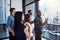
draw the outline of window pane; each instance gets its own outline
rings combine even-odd
[[[32,15],[35,16],[35,3],[31,4],[25,7],[25,14],[28,14],[28,10],[32,10]]]
[[[48,22],[51,23],[53,23],[54,18],[57,18],[58,20],[57,16],[58,16],[60,20],[60,15],[59,17],[60,13],[60,4],[59,6],[60,0],[40,0],[39,3],[39,10],[41,10],[42,14],[42,16],[47,17],[49,18]],[[57,19],[56,22],[57,23],[58,23]]]
[[[24,4],[28,4],[34,1],[35,0],[25,0],[26,3]]]
[[[43,31],[44,30],[42,34],[43,36],[51,40],[59,40],[60,38],[60,7],[59,3],[60,5],[60,0],[40,0],[39,3],[39,10],[41,10],[43,22],[45,21],[45,18],[48,18],[48,25],[43,27]],[[52,34],[52,35],[51,36],[51,34]],[[55,35],[56,35],[56,36],[55,37]]]
[[[11,6],[12,8],[16,8],[16,11],[22,11],[22,0],[11,0]]]

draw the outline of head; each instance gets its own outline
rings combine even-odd
[[[19,26],[17,27],[21,26],[22,22],[21,24],[22,18],[22,14],[23,16],[22,12],[17,11],[15,14],[15,26]]]
[[[10,11],[11,15],[15,15],[15,11],[16,13],[15,8],[10,8]]]
[[[25,22],[30,22],[31,19],[29,14],[26,14],[25,17]]]
[[[38,9],[37,16],[41,16],[41,11],[39,10]]]
[[[28,12],[31,16],[32,14],[32,10],[28,10]]]

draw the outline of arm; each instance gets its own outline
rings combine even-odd
[[[29,23],[33,24],[36,20],[37,18],[34,19],[34,20]]]
[[[13,37],[15,35],[13,30],[9,27],[8,30],[9,28],[9,32],[13,33],[12,34]]]
[[[27,38],[29,38],[30,34],[28,30],[28,28],[27,26],[24,30],[25,33]]]
[[[7,25],[6,25],[9,30],[9,32],[13,33],[12,34],[13,37],[14,33],[14,32],[10,26],[11,24],[11,19],[9,15],[7,22]]]
[[[33,21],[30,22],[31,24],[35,22]]]
[[[40,24],[40,26],[43,26],[49,23],[48,22],[47,20],[49,19],[46,19],[44,23]]]
[[[26,27],[24,30],[24,31],[26,35],[26,37],[29,37],[30,35],[30,24],[31,23],[27,22],[24,24]]]

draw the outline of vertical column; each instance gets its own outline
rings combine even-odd
[[[11,0],[10,1],[10,9],[11,7]]]
[[[38,1],[40,0],[35,0],[35,16],[37,16],[38,8],[39,6]]]
[[[23,8],[23,12],[25,15],[25,0],[22,0],[22,8],[23,6],[22,10]]]

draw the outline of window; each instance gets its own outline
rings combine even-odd
[[[26,3],[24,4],[28,4],[34,1],[35,0],[25,0]]]
[[[60,13],[60,4],[59,6],[60,0],[40,0],[39,3],[39,10],[41,10],[42,14],[42,16],[46,17],[44,18],[48,17],[48,20],[49,24],[54,23],[58,23],[58,20],[59,19],[60,21],[60,16],[59,17]],[[57,20],[55,20],[56,18]],[[60,22],[59,20],[59,24]],[[57,17],[58,17],[58,18],[57,18]]]
[[[48,38],[48,39],[50,39],[50,40],[59,40],[60,39],[60,37],[59,37],[60,35],[57,34],[60,34],[59,32],[60,32],[60,5],[59,4],[60,4],[60,0],[41,0],[39,1],[39,9],[41,11],[42,14],[43,23],[45,21],[45,18],[48,18],[48,26],[43,27],[43,30],[45,29],[45,32],[42,33],[44,37]],[[46,29],[48,30],[47,32]],[[57,36],[55,36],[56,34]],[[51,34],[53,34],[51,35]],[[46,29],[45,28],[46,28]]]
[[[21,11],[22,13],[22,0],[11,0],[11,6],[12,8],[16,8],[16,11]]]

